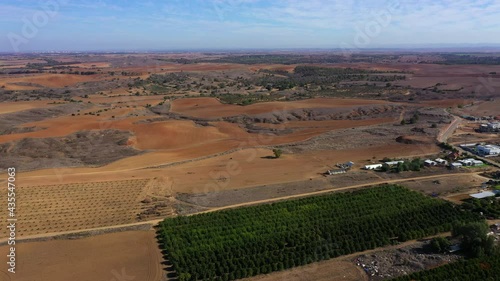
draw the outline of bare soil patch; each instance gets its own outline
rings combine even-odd
[[[339,281],[359,281],[368,280],[367,275],[360,268],[349,262],[341,261],[327,261],[323,262],[315,263],[280,272],[243,279],[245,281],[279,281],[283,280],[298,281],[307,281],[311,280],[324,281],[328,281],[332,280]]]
[[[20,281],[38,280],[43,281],[64,281],[73,280],[78,281],[115,280],[125,277],[143,281],[162,281],[164,273],[162,263],[162,256],[155,239],[155,230],[147,231],[131,231],[107,234],[74,240],[57,240],[40,242],[20,243],[16,246],[16,254],[19,258],[16,268],[16,274],[10,279],[5,279],[7,275],[3,275],[5,268],[0,273],[0,280],[5,281],[15,280]],[[7,261],[6,254],[1,256],[0,261],[5,265]],[[0,251],[7,253],[8,246],[1,246]]]
[[[468,174],[458,174],[451,177],[449,176],[427,180],[420,180],[416,181],[414,180],[403,182],[400,184],[415,190],[423,192],[427,194],[446,195],[453,193],[459,192],[473,188],[482,186],[480,184],[486,180],[483,177],[473,174],[472,175]]]
[[[47,108],[56,106],[55,104],[47,102],[48,101],[30,101],[26,102],[4,102],[0,103],[0,114],[4,114],[33,109],[37,108],[35,109]]]
[[[16,84],[21,83],[29,83],[41,85],[44,87],[53,88],[61,88],[65,86],[71,86],[79,83],[91,81],[100,80],[104,78],[102,75],[83,75],[61,74],[30,74],[28,75],[24,75],[20,77],[12,77],[2,78],[1,86],[5,86],[6,89],[19,90],[19,86],[15,87],[11,89],[10,87],[16,86]],[[27,86],[31,89],[32,87]]]

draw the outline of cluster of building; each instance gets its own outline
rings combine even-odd
[[[424,165],[429,166],[437,166],[439,165],[444,166],[448,165],[448,161],[440,158],[438,158],[434,160],[428,159],[424,161]]]
[[[481,124],[479,130],[481,132],[500,132],[500,122],[489,122],[491,123]]]
[[[454,162],[450,164],[450,167],[453,169],[462,168],[460,167],[469,166],[480,166],[484,165],[484,162],[482,161],[471,158],[467,159],[459,160],[456,162]]]

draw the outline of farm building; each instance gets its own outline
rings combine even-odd
[[[371,165],[365,165],[364,168],[366,170],[376,170],[382,168],[382,164],[373,164]]]
[[[484,191],[479,193],[473,194],[470,195],[470,196],[477,199],[481,199],[490,197],[494,197],[496,194],[496,193],[489,191]]]
[[[344,169],[337,169],[335,170],[329,170],[327,171],[328,175],[333,175],[342,174],[346,173],[346,170]]]
[[[400,163],[404,163],[404,161],[400,160],[398,161],[392,161],[386,162],[384,163],[390,166],[398,165]]]
[[[480,131],[483,132],[496,132],[500,131],[500,122],[491,122],[489,123],[480,125]]]
[[[462,168],[463,165],[461,163],[455,162],[453,163],[451,163],[450,166],[452,169],[457,169]]]
[[[355,163],[351,161],[348,162],[340,164],[337,164],[335,165],[341,169],[351,169],[354,165]]]
[[[500,155],[500,146],[492,145],[480,145],[476,147],[476,148],[479,155],[490,156],[495,156]]]
[[[424,165],[429,166],[436,166],[437,164],[438,163],[432,160],[428,159],[424,161]]]
[[[435,163],[436,162],[441,165],[447,165],[448,163],[448,161],[440,158],[436,158],[438,159],[435,159]]]
[[[464,166],[479,166],[484,165],[484,162],[471,158],[467,159],[457,161],[459,162]]]
[[[352,168],[354,166],[354,162],[350,161],[348,162],[343,164],[344,166],[348,168]]]

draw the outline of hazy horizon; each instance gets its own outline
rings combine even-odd
[[[0,42],[0,52],[87,51],[157,51],[193,50],[290,49],[361,49],[394,48],[398,49],[467,48],[500,48],[500,1],[481,0],[477,1],[403,1],[322,1],[316,0],[304,2],[294,0],[269,3],[261,0],[163,1],[148,1],[137,3],[129,1],[72,1],[64,0],[22,1],[5,0],[0,6],[0,21],[2,25],[2,38]]]

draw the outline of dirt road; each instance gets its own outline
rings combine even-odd
[[[438,142],[447,142],[448,138],[450,138],[461,123],[462,121],[463,120],[459,117],[455,116],[453,121],[439,133],[437,138]]]
[[[311,196],[325,194],[333,192],[342,191],[372,186],[379,184],[394,184],[396,183],[414,180],[422,180],[456,176],[456,174],[442,174],[438,175],[426,176],[389,180],[349,186],[340,188],[336,188],[306,193],[275,198],[242,203],[215,208],[193,214],[193,215],[218,211],[254,205],[269,203],[285,200],[294,199]],[[22,237],[17,237],[17,242],[44,239],[64,235],[87,233],[114,232],[122,231],[122,229],[149,225],[154,226],[163,220],[161,219],[158,219],[149,221],[139,222],[121,225],[103,227],[53,233],[48,233],[37,235]],[[6,243],[7,239],[0,239],[0,245]],[[478,172],[474,172],[470,173],[463,173],[465,174],[476,175],[481,174]]]

